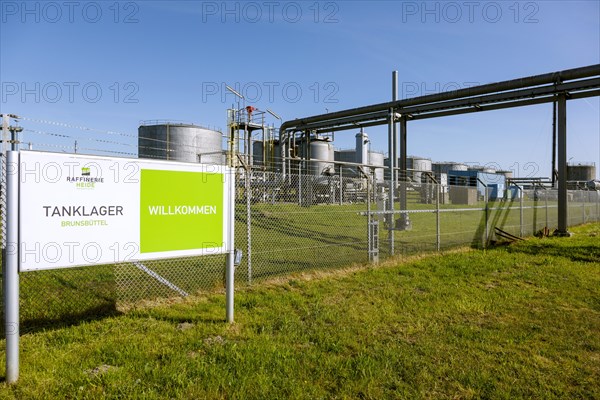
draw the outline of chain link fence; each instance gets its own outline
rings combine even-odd
[[[505,240],[495,229],[520,237],[532,235],[546,227],[551,230],[557,226],[557,191],[553,189],[513,187],[503,193],[462,186],[444,186],[431,183],[400,183],[395,190],[394,208],[389,207],[389,182],[370,177],[322,176],[310,174],[289,174],[239,168],[236,174],[235,246],[243,252],[243,260],[236,270],[237,285],[243,285],[296,272],[331,269],[384,260],[392,256],[400,257],[448,249],[466,245],[479,248]],[[23,333],[113,315],[141,304],[153,304],[204,292],[224,292],[225,274],[225,255],[216,255],[86,267],[21,273],[21,329]],[[568,192],[569,226],[600,220],[600,192],[579,190]],[[0,199],[5,199],[4,184]],[[5,209],[3,200],[1,210],[3,217]]]

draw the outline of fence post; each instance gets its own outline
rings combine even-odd
[[[343,204],[343,164],[340,164],[340,172],[339,176],[340,180],[339,195],[339,205],[342,206]]]
[[[484,248],[487,248],[489,241],[489,226],[488,222],[489,218],[489,197],[488,188],[486,185],[485,190],[485,244]]]
[[[301,180],[302,174],[302,165],[301,167],[302,162],[300,160],[298,163],[298,177],[297,175],[298,185],[297,193],[298,199],[298,205],[301,206],[302,206],[302,193],[301,195],[302,189],[302,184]]]
[[[583,194],[582,197],[582,224],[585,224],[585,200]]]
[[[436,248],[439,253],[441,246],[440,222],[440,191],[442,188],[440,184],[434,184],[436,189]]]
[[[549,228],[548,223],[549,225],[548,216],[548,192],[545,186],[541,186],[544,188],[545,200],[545,225],[548,229]]]
[[[524,192],[522,188],[520,187],[519,186],[520,194],[521,194],[520,199],[520,236],[523,237],[524,235],[524,221],[523,208],[524,196]]]
[[[477,181],[484,186],[484,196],[485,206],[484,210],[485,214],[484,221],[485,219],[485,241],[484,248],[487,248],[488,243],[489,239],[488,224],[488,206],[489,200],[488,185],[480,179],[478,178],[477,177]]]
[[[371,211],[370,190],[370,186],[369,177],[367,176],[367,219],[367,225],[368,257],[369,262],[373,261],[372,258],[373,254],[372,252],[373,248],[372,227],[371,221],[372,217]]]
[[[250,284],[252,280],[252,252],[251,219],[251,206],[252,190],[251,185],[252,175],[252,171],[248,165],[246,172],[246,203],[247,225],[247,255],[248,277],[248,283]]]

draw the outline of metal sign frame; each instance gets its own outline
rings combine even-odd
[[[20,204],[21,200],[20,191],[21,175],[20,152],[15,149],[6,152],[6,168],[4,172],[6,179],[6,246],[3,256],[3,285],[6,339],[6,383],[16,383],[19,376],[19,341],[20,337],[19,316],[19,278],[21,241],[20,230]],[[235,189],[234,168],[220,166],[226,177],[224,185],[226,199],[224,199],[223,218],[227,226],[224,227],[224,247],[220,253],[226,253],[226,318],[227,322],[233,322],[234,310],[234,261]],[[176,165],[181,163],[153,162],[165,165]],[[53,153],[44,153],[55,155],[64,159],[65,155]],[[131,159],[130,162],[144,162],[137,159]],[[116,158],[120,162],[128,159]],[[133,262],[138,260],[129,260]]]

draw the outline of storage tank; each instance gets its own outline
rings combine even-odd
[[[497,171],[493,168],[484,166],[477,165],[473,165],[475,166],[469,166],[467,170],[471,171],[475,171],[483,173],[491,174],[495,174],[496,172]]]
[[[368,164],[374,166],[384,166],[384,153],[375,151],[369,151],[368,156],[369,154],[369,160]],[[375,172],[375,181],[378,183],[384,183],[384,168],[374,168]]]
[[[433,164],[433,171],[438,178],[442,174],[448,174],[449,171],[467,171],[468,167],[466,164],[454,162],[437,162]]]
[[[312,137],[310,141],[310,148],[307,148],[306,141],[302,141],[302,158],[306,159],[310,159],[309,168],[310,174],[318,176],[325,175],[331,175],[335,173],[334,164],[330,161],[334,161],[334,147],[330,140],[326,138]]]
[[[192,124],[168,123],[140,125],[138,129],[138,153],[140,158],[147,158],[209,164],[224,164],[222,145],[222,136],[220,132]]]
[[[427,158],[419,157],[415,156],[407,157],[407,170],[414,170],[408,172],[408,176],[412,178],[413,181],[417,183],[421,183],[422,172],[432,172],[432,163],[431,159]]]
[[[356,163],[356,151],[353,149],[348,149],[346,150],[339,150],[334,152],[334,160],[344,163]],[[336,168],[339,172],[339,168],[342,167],[343,169],[342,175],[344,177],[355,178],[358,174],[355,166],[338,164]]]
[[[253,142],[253,165],[259,167],[263,167],[266,169],[271,171],[280,169],[281,152],[278,140],[272,140],[265,142],[266,146],[264,146],[262,141],[257,141]],[[263,155],[266,159],[266,161],[263,161]],[[263,147],[265,148],[263,151]]]
[[[514,175],[513,176],[513,171],[503,170],[498,170],[497,169],[496,174],[502,175],[507,179],[512,179]]]
[[[587,181],[594,180],[596,176],[596,171],[595,164],[591,163],[579,163],[575,164],[567,164],[567,181]]]

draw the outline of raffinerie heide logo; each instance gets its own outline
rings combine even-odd
[[[100,177],[91,177],[91,167],[81,167],[81,176],[67,176],[65,181],[75,184],[76,189],[94,189],[96,186],[96,184],[104,183],[104,178]]]
[[[140,253],[148,253],[166,251],[187,250],[201,248],[218,248],[222,246],[223,236],[223,194],[224,188],[223,175],[218,173],[158,170],[142,169],[140,185]]]

